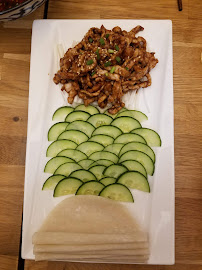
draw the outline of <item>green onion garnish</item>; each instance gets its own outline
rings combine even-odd
[[[114,73],[115,69],[115,66],[113,66],[110,71],[110,73]]]
[[[119,50],[119,49],[118,45],[115,45],[115,48],[118,52]]]
[[[114,50],[110,49],[108,49],[109,54],[110,53],[114,53]]]
[[[121,62],[121,58],[118,56],[117,55],[116,60],[119,64]]]
[[[109,61],[105,63],[104,66],[107,67],[111,65],[111,62]]]
[[[87,61],[86,64],[89,65],[93,64],[94,60],[93,62],[93,59],[91,59]]]
[[[106,73],[104,74],[107,76],[110,74]]]
[[[93,71],[91,74],[91,76],[95,75],[96,73],[96,71]]]
[[[127,70],[129,70],[129,68],[127,67],[124,68]]]
[[[105,45],[105,42],[103,38],[100,38],[100,43],[101,45]]]
[[[93,39],[91,38],[89,38],[89,42],[92,43],[93,41]]]
[[[106,34],[105,38],[106,36],[106,40],[109,36],[109,34]]]
[[[95,53],[96,53],[98,61],[100,58],[99,49],[97,49]]]

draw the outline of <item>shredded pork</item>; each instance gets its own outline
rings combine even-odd
[[[63,58],[60,59],[60,69],[55,75],[53,80],[57,84],[62,83],[62,89],[68,93],[68,101],[71,105],[77,95],[84,101],[85,106],[87,106],[96,100],[100,108],[104,108],[109,105],[108,113],[115,114],[125,105],[122,101],[123,95],[129,91],[137,90],[140,88],[145,88],[151,85],[151,81],[150,70],[154,68],[158,62],[154,55],[156,53],[146,51],[146,40],[142,37],[136,37],[137,32],[145,30],[142,26],[137,26],[128,32],[117,26],[111,30],[107,30],[102,24],[101,28],[91,28],[84,37],[80,43],[73,48],[68,49]]]

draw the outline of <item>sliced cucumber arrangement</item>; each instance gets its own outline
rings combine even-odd
[[[58,174],[65,175],[67,177],[74,171],[81,169],[83,168],[79,165],[75,163],[65,163],[63,164],[57,168],[55,172],[54,171],[54,175]]]
[[[140,173],[135,171],[130,171],[132,172],[127,172],[123,174],[118,178],[117,183],[123,184],[124,185],[128,187],[128,188],[135,189],[146,192],[150,192],[150,187],[148,182],[145,176]]]
[[[107,186],[103,189],[101,191],[99,194],[99,196],[100,196],[114,200],[118,201],[127,202],[134,202],[133,196],[132,195],[129,189],[124,185],[119,183],[115,183]]]
[[[68,130],[64,131],[59,135],[57,139],[59,140],[64,139],[73,141],[78,144],[80,144],[88,140],[89,139],[87,135],[80,131],[76,130]]]
[[[99,181],[106,186],[111,185],[109,184],[114,184],[115,183],[117,179],[112,177],[107,177],[103,178]]]
[[[92,180],[96,180],[96,179],[95,175],[92,172],[82,169],[81,170],[75,171],[71,173],[70,177],[78,178],[79,179],[84,182],[90,181]]]
[[[97,181],[91,181],[87,182],[81,185],[76,192],[76,195],[99,195],[100,192],[105,186],[101,183]]]
[[[97,142],[101,144],[105,147],[112,144],[114,140],[114,138],[110,136],[106,135],[97,135],[93,136],[88,140],[91,141]]]
[[[95,142],[91,141],[87,141],[89,142],[85,142],[79,145],[76,149],[79,150],[84,153],[88,156],[89,156],[93,153],[98,151],[102,151],[104,148],[102,144]]]
[[[136,134],[128,133],[126,134],[122,134],[115,139],[114,142],[115,143],[128,144],[126,143],[133,142],[140,142],[146,144],[147,144],[145,139],[141,136]]]
[[[106,159],[110,160],[115,163],[119,162],[118,161],[118,157],[114,154],[110,152],[104,151],[99,151],[101,152],[96,152],[90,155],[89,158],[96,161],[102,159]]]
[[[110,177],[118,178],[120,175],[127,171],[128,171],[126,167],[122,165],[112,165],[108,167],[107,167],[103,173],[105,176]]]
[[[71,158],[75,161],[78,162],[81,160],[87,159],[87,156],[82,152],[78,150],[67,149],[65,150],[61,150],[63,151],[59,152],[57,156],[61,156]]]
[[[43,185],[42,190],[54,190],[55,186],[57,185],[59,181],[67,177],[63,175],[53,175],[51,176],[45,181]]]
[[[58,167],[63,164],[69,162],[74,162],[74,160],[70,158],[62,156],[57,156],[59,157],[54,157],[47,162],[45,166],[44,171],[45,173],[49,173],[53,174]]]
[[[109,144],[106,148],[105,146],[105,151],[107,151],[113,153],[118,156],[120,152],[120,151],[124,145],[124,144],[119,143],[115,143],[110,145]]]
[[[127,133],[131,131],[135,128],[141,128],[141,125],[139,121],[131,117],[124,116],[122,117],[116,118],[111,124],[111,125],[119,128],[123,133]]]
[[[83,182],[81,180],[74,178],[72,178],[68,177],[60,181],[56,186],[54,190],[54,195],[52,196],[57,197],[71,194],[75,194],[75,193],[82,184]]]
[[[49,129],[48,134],[48,141],[52,141],[57,140],[58,136],[65,130],[68,124],[67,122],[60,122],[55,124]]]
[[[144,166],[146,170],[149,175],[153,175],[154,171],[154,164],[151,158],[146,154],[142,152],[136,150],[132,150],[125,153],[120,157],[119,162],[120,163],[127,160],[135,160],[139,162]]]
[[[111,126],[112,125],[108,125],[104,126],[101,126],[94,130],[94,133],[93,131],[92,136],[97,135],[107,135],[113,137],[114,139],[120,135],[122,134],[122,132],[119,128]]]
[[[154,147],[160,147],[161,145],[161,139],[158,133],[153,130],[147,128],[143,128],[139,129],[140,128],[136,129],[135,129],[131,131],[131,132],[142,136],[146,141],[149,146]]]
[[[123,161],[121,164],[125,166],[128,170],[129,171],[137,171],[144,175],[146,178],[147,176],[147,172],[143,165],[139,162],[135,160],[126,160],[128,161]]]
[[[90,116],[90,114],[86,112],[80,111],[74,111],[72,112],[66,116],[65,121],[66,122],[72,122],[78,120],[86,121]]]
[[[81,131],[87,135],[89,137],[91,137],[92,132],[96,129],[89,123],[81,120],[77,120],[71,123],[67,126],[66,130],[77,130]]]
[[[61,108],[57,109],[53,115],[52,120],[55,121],[65,121],[66,116],[70,113],[74,111],[74,108],[67,106],[63,106],[65,107],[59,107]]]
[[[78,105],[75,109],[75,111],[80,110],[78,111],[83,111],[89,113],[91,115],[93,115],[99,113],[99,110],[95,107],[90,105],[86,107],[85,105],[81,104],[82,105]]]
[[[107,167],[114,164],[115,163],[110,160],[105,159],[101,159],[96,161],[91,165],[93,166],[98,165],[102,165],[106,167]]]
[[[100,126],[106,125],[110,125],[110,124],[113,120],[113,118],[107,115],[99,113],[99,114],[92,115],[87,121],[90,123],[96,128]]]
[[[149,146],[142,143],[136,142],[133,142],[129,143],[123,146],[123,147],[120,152],[120,156],[126,152],[127,152],[131,150],[137,150],[143,152],[149,156],[150,156],[150,157],[153,161],[154,163],[155,161],[155,154],[153,150]]]
[[[88,170],[91,172],[95,175],[98,180],[102,179],[104,177],[103,172],[106,168],[105,166],[101,165],[97,165],[92,167]]]
[[[143,113],[139,111],[133,110],[124,110],[126,111],[119,112],[116,117],[116,118],[120,117],[125,116],[131,117],[139,121],[140,123],[144,121],[148,120],[148,117]]]
[[[88,159],[83,159],[85,160],[81,160],[77,163],[84,169],[87,170],[91,167],[90,166],[96,161]]]
[[[125,202],[135,202],[129,189],[134,189],[146,192],[150,192],[150,187],[147,179],[147,175],[153,175],[155,166],[155,154],[151,147],[161,146],[161,140],[159,135],[153,130],[147,128],[143,128],[140,123],[148,119],[146,115],[139,111],[123,108],[115,115],[110,115],[106,110],[103,114],[95,107],[91,105],[86,107],[83,103],[75,108],[64,106],[54,112],[52,119],[59,122],[51,126],[48,132],[48,140],[52,142],[47,149],[46,156],[51,158],[45,165],[44,172],[52,174],[43,185],[42,190],[54,190],[53,196],[57,197],[71,194],[82,195],[96,195],[115,200]]]
[[[50,144],[47,150],[46,155],[48,157],[53,157],[57,156],[58,153],[65,149],[75,149],[77,146],[78,145],[74,142],[69,140],[57,140],[59,141],[54,141],[54,142]]]

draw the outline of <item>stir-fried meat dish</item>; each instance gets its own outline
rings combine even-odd
[[[104,108],[109,104],[111,107],[107,110],[111,114],[116,114],[125,105],[122,101],[123,95],[129,91],[136,90],[140,88],[145,88],[151,85],[151,78],[149,73],[156,65],[159,61],[154,56],[155,53],[146,51],[146,40],[142,37],[136,37],[137,32],[144,30],[142,26],[137,26],[128,32],[117,26],[111,30],[107,30],[102,24],[101,29],[92,27],[80,42],[74,48],[70,48],[60,60],[60,69],[55,75],[53,80],[56,84],[60,83],[63,84],[61,90],[65,90],[68,94],[68,101],[71,105],[77,95],[84,101],[85,107],[96,100],[100,108]]]

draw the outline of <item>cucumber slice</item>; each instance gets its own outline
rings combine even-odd
[[[100,181],[103,185],[107,186],[111,184],[114,184],[116,181],[116,179],[112,177],[104,177],[106,178],[102,178]]]
[[[98,165],[102,165],[107,167],[114,164],[111,160],[101,159],[102,160],[98,160],[93,163],[92,166]]]
[[[105,151],[109,151],[109,152],[113,153],[118,156],[120,151],[124,145],[125,144],[115,143],[114,144],[108,145],[105,149]]]
[[[147,173],[146,170],[143,165],[139,162],[135,160],[128,160],[121,163],[121,164],[125,166],[129,171],[137,171],[144,175],[146,177],[147,177]]]
[[[141,136],[136,134],[128,133],[130,134],[122,134],[115,139],[114,142],[115,143],[119,143],[126,144],[130,142],[140,142],[146,144],[146,140]],[[137,136],[134,136],[135,135]]]
[[[87,135],[89,137],[91,137],[91,135],[95,128],[89,123],[81,120],[77,120],[71,123],[67,126],[66,130],[77,130],[81,131]]]
[[[90,167],[95,161],[93,160],[87,159],[85,159],[78,162],[78,163],[83,169],[88,170]]]
[[[100,152],[96,152],[92,154],[91,154],[89,158],[96,161],[102,159],[106,159],[110,160],[115,163],[119,162],[118,161],[118,157],[114,154],[110,152],[104,151],[98,151]]]
[[[119,112],[116,117],[116,118],[120,117],[125,116],[131,117],[137,120],[141,123],[142,122],[148,120],[148,117],[143,113],[139,111],[133,110],[125,110],[127,111]]]
[[[100,192],[105,186],[101,183],[97,181],[90,181],[88,182],[87,182],[81,185],[78,189],[76,193],[76,195],[98,195]]]
[[[73,108],[69,106],[63,106],[65,107],[61,107],[56,110],[53,115],[52,120],[55,121],[64,121],[67,115],[73,111],[74,111],[74,108]]]
[[[99,113],[99,110],[95,107],[91,105],[90,105],[86,107],[85,105],[82,104],[78,105],[75,109],[76,112],[78,110],[86,112],[92,115]]]
[[[139,121],[131,117],[123,116],[122,117],[116,118],[111,124],[111,125],[119,128],[123,133],[127,133],[133,130],[133,129],[140,128],[141,128],[141,125]]]
[[[91,172],[95,175],[98,180],[102,179],[103,177],[103,171],[107,168],[105,166],[101,165],[97,165],[92,167],[88,170]]]
[[[89,124],[90,123],[96,128],[100,126],[106,125],[110,125],[110,124],[113,120],[113,118],[107,115],[99,113],[99,114],[92,115],[88,120]]]
[[[147,172],[149,175],[153,175],[154,171],[154,164],[151,158],[146,154],[142,152],[136,150],[132,150],[125,153],[120,157],[119,162],[120,163],[127,160],[136,160],[142,164],[145,168]]]
[[[132,172],[127,172],[123,174],[118,178],[117,183],[120,183],[128,187],[128,188],[135,189],[146,192],[150,192],[150,187],[148,182],[145,176],[140,173],[135,171],[130,171]]]
[[[79,165],[75,163],[65,163],[58,167],[54,173],[54,175],[58,174],[65,175],[67,177],[74,171],[81,169],[83,168]]]
[[[72,122],[78,120],[86,121],[90,116],[90,114],[86,112],[82,111],[74,111],[67,115],[66,119],[65,117],[65,122]]]
[[[75,194],[75,193],[82,184],[83,182],[80,180],[75,178],[69,177],[60,181],[56,186],[54,190],[54,194],[53,195],[54,197],[58,197],[71,194]]]
[[[84,153],[88,156],[95,152],[100,151],[102,151],[104,148],[102,144],[96,142],[88,141],[89,142],[85,142],[79,145],[76,149],[79,150]]]
[[[116,114],[113,115],[108,112],[108,109],[104,111],[104,114],[111,116],[113,118],[114,118],[118,115]],[[119,112],[119,113],[127,110],[126,108],[122,108]]]
[[[77,130],[68,130],[64,131],[59,135],[58,140],[65,139],[73,141],[78,144],[82,144],[81,143],[86,141],[88,140],[88,136],[82,132]]]
[[[52,126],[51,127],[48,132],[48,141],[55,141],[58,137],[66,128],[68,124],[67,122],[60,122],[58,123],[57,123]]]
[[[87,159],[87,156],[82,152],[78,150],[66,149],[68,150],[63,150],[59,153],[58,154],[57,156],[62,156],[70,158],[77,162],[81,161],[79,160]]]
[[[47,162],[45,166],[44,171],[45,173],[49,173],[53,174],[58,167],[63,164],[69,162],[74,162],[74,160],[70,158],[61,156],[59,157],[54,157]]]
[[[149,146],[142,143],[136,142],[132,142],[127,144],[121,149],[119,156],[120,154],[120,156],[126,152],[130,151],[131,150],[137,150],[143,152],[149,156],[150,156],[150,157],[154,163],[155,161],[155,154],[154,152]]]
[[[91,141],[97,142],[101,144],[105,147],[113,143],[114,140],[113,137],[106,135],[96,135],[92,137],[88,140]]]
[[[139,129],[135,129],[130,132],[133,133],[134,133],[142,136],[146,141],[149,146],[154,147],[160,147],[161,145],[161,139],[158,133],[151,129],[145,128],[137,128]]]
[[[109,185],[104,188],[99,194],[99,196],[100,196],[114,200],[118,201],[127,202],[134,202],[134,201],[133,197],[130,191],[126,186],[119,183],[115,183],[110,185]]]
[[[47,150],[46,155],[48,157],[53,157],[57,156],[58,153],[65,149],[74,149],[78,146],[77,145],[75,142],[67,140],[57,140],[59,141],[54,141],[54,142],[50,144]]]
[[[103,173],[105,176],[110,177],[118,178],[120,175],[127,171],[128,171],[126,167],[122,165],[112,165],[108,167],[108,169],[107,167]]]
[[[45,181],[43,185],[42,190],[54,190],[55,186],[57,185],[59,181],[65,178],[67,178],[63,175],[53,175],[51,176]]]
[[[70,177],[73,177],[78,179],[84,182],[90,181],[93,180],[97,180],[95,176],[92,172],[82,169],[81,170],[75,171],[71,173]]]
[[[107,135],[112,137],[115,138],[122,134],[122,131],[118,128],[114,126],[107,125],[105,126],[101,126],[94,130],[94,133],[93,131],[92,136],[100,134],[103,135]]]
[[[104,111],[104,114],[113,118],[113,119],[117,116],[115,115],[117,114],[113,115],[108,112],[108,109]]]

